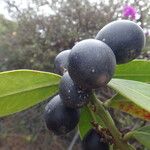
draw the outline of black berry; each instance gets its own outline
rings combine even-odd
[[[65,50],[61,52],[56,56],[56,57],[54,61],[54,72],[60,75],[63,75],[66,70],[67,70],[68,66],[68,57],[70,53],[71,50]]]
[[[79,110],[65,107],[59,95],[57,95],[46,105],[45,110],[44,117],[46,124],[47,128],[57,135],[60,135],[65,134],[69,132],[75,128],[79,121]]]
[[[76,85],[71,78],[68,73],[67,71],[63,76],[60,82],[60,96],[65,104],[67,106],[73,108],[79,108],[88,103],[90,99],[91,91],[92,90],[83,90]]]
[[[100,40],[104,42],[111,47],[116,57],[116,60],[117,64],[126,63],[134,59],[138,56],[140,55],[141,51],[145,44],[145,36],[143,31],[142,28],[135,23],[131,21],[127,20],[118,20],[120,21],[115,21],[108,24],[101,29],[98,33],[96,37],[96,39]]]
[[[91,89],[106,85],[110,80],[112,77],[113,76],[116,64],[115,56],[112,51],[110,47],[105,44],[105,43],[98,40],[92,39],[86,39],[88,40],[84,40],[78,43],[73,47],[69,56],[68,72],[71,77],[73,81],[83,88],[87,88]]]
[[[82,149],[85,150],[109,150],[109,144],[105,143],[103,140],[102,136],[93,129],[91,129],[84,138],[82,142]]]

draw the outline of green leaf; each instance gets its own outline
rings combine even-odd
[[[111,107],[117,108],[121,110],[137,116],[144,119],[149,120],[150,120],[150,84],[143,83],[141,82],[128,80],[120,79],[113,79],[109,82],[109,86],[116,90],[119,93],[108,102],[107,101],[107,105]]]
[[[97,114],[96,114],[88,107],[86,106],[82,108],[81,111],[80,121],[79,122],[78,127],[80,135],[80,138],[83,139],[83,138],[86,134],[92,127],[92,126],[91,122],[93,121],[97,123],[102,127],[105,127],[104,124]]]
[[[58,90],[58,86],[60,78],[60,76],[50,73],[38,71],[30,70],[16,70],[12,71],[2,72],[0,74],[0,116],[4,116],[18,112],[26,109],[42,101],[55,94]]]
[[[147,120],[149,121],[150,119],[150,113],[144,109],[140,107],[131,101],[126,97],[118,93],[118,94],[115,95],[112,99],[105,102],[105,105],[111,107],[115,109],[118,109],[122,111],[130,114],[134,116],[142,119]]]
[[[88,107],[84,107],[81,109],[81,113],[80,120],[78,126],[79,131],[80,135],[80,138],[83,139],[83,138],[90,129],[92,128],[91,121],[93,121],[93,118],[91,113]]]
[[[131,80],[142,81],[140,82],[145,82],[149,83],[150,81],[150,61],[146,60],[135,60],[128,63],[119,65],[118,64],[116,69],[115,76],[113,77],[118,78]]]
[[[127,134],[131,134],[129,135],[134,138],[139,141],[139,142],[145,146],[150,149],[150,126],[146,126],[141,128],[140,128],[136,130],[130,132]]]

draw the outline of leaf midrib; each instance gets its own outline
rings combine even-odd
[[[150,99],[147,95],[145,95],[137,91],[132,88],[129,88],[126,86],[127,89],[132,91],[138,94],[144,96],[142,97],[146,97],[146,99]],[[114,83],[112,84],[118,85],[120,84]],[[127,94],[126,97],[128,97]],[[112,80],[112,82],[113,82],[113,81]],[[124,84],[124,86],[125,86],[125,85]],[[120,91],[120,93],[121,93],[121,92]]]
[[[35,87],[32,87],[27,89],[19,90],[15,92],[9,92],[11,93],[1,95],[0,98],[6,97],[9,96],[16,95],[20,93],[27,92],[35,90],[42,88],[48,87],[51,86],[55,86],[59,84],[49,84],[47,85],[43,85]]]
[[[118,89],[118,88],[112,86],[111,83],[118,86],[118,84],[117,84],[112,81],[109,85],[113,88],[118,91],[118,94],[119,93],[134,103],[135,103],[134,99],[133,98],[129,98],[128,95],[122,93],[122,91],[121,93],[119,89],[119,92]],[[143,96],[143,94],[140,93],[134,90],[127,87],[127,86],[125,87],[129,89],[127,90],[132,90],[134,92],[139,94]],[[135,105],[139,105],[137,106],[141,107],[146,110],[149,112],[150,112],[150,110],[146,109],[148,108],[145,109],[146,108],[142,106],[144,105],[140,105],[139,103]],[[144,97],[146,97],[147,100],[147,97],[148,97],[149,100],[149,97],[147,96],[144,95]]]

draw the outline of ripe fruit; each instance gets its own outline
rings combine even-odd
[[[110,47],[105,44],[105,43],[98,40],[92,39],[86,39],[88,40],[84,40],[76,44],[72,49],[69,56],[68,63],[68,71],[73,81],[83,88],[87,88],[91,89],[100,87],[101,86],[105,85],[109,82],[112,77],[114,73],[116,62],[115,57]]]
[[[66,70],[67,70],[68,66],[68,57],[70,53],[71,50],[65,50],[61,52],[56,56],[56,57],[54,61],[54,72],[60,75],[63,75]]]
[[[67,71],[63,76],[60,82],[60,96],[65,104],[67,106],[73,108],[79,108],[88,103],[90,99],[91,91],[87,90],[81,90],[73,81],[69,75]]]
[[[93,129],[91,129],[84,138],[82,142],[82,146],[83,150],[109,150],[109,146],[108,144],[103,142],[102,137],[102,136]]]
[[[116,60],[117,64],[126,63],[134,59],[138,56],[140,55],[141,51],[145,44],[145,36],[143,31],[142,28],[135,23],[131,21],[127,20],[120,20],[118,21],[114,21],[108,24],[101,29],[98,33],[96,37],[96,39],[100,40],[106,43],[113,51],[116,57]]]
[[[54,133],[58,135],[65,134],[69,132],[73,129],[75,128],[79,121],[79,110],[68,108],[63,104],[62,100],[59,95],[57,95],[46,105],[45,109],[44,118],[48,129],[52,131]]]

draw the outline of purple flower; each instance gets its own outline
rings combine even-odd
[[[131,17],[131,19],[135,19],[136,11],[136,10],[133,6],[125,5],[123,11],[123,16],[126,17]]]

